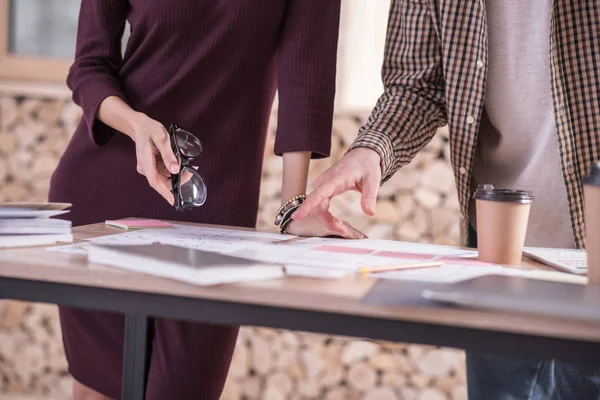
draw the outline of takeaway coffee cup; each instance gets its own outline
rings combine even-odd
[[[588,275],[588,282],[594,284],[600,284],[600,163],[596,163],[592,168],[591,173],[585,177],[583,182],[584,186],[585,217],[586,235],[587,263]]]
[[[480,261],[504,265],[515,265],[521,263],[530,210],[533,199],[531,192],[519,190],[505,189],[497,189],[490,185],[480,185],[474,195],[476,202],[477,236],[479,257]]]

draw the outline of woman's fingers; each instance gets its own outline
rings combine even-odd
[[[361,239],[367,237],[363,233],[359,231],[347,222],[333,216],[329,210],[329,200],[323,200],[310,214],[322,225],[329,235],[341,236],[341,237],[349,239]]]
[[[171,191],[171,181],[169,177],[166,177],[158,173],[157,168],[153,162],[152,165],[148,167],[143,166],[148,183],[155,190],[172,205],[174,204],[174,199],[173,194]]]
[[[361,239],[368,238],[367,236],[352,226],[352,225],[345,221],[343,221],[343,224],[347,227],[349,234],[349,238],[356,239]]]
[[[351,234],[347,226],[339,219],[335,217],[330,213],[329,208],[329,204],[328,200],[323,200],[320,205],[311,212],[311,215],[315,217],[317,221],[320,221],[326,231],[328,235],[332,235],[339,236],[346,238]]]
[[[157,165],[157,161],[154,153],[152,150],[152,145],[148,143],[136,143],[137,168],[138,172],[146,177],[148,184],[172,205],[174,204],[174,198],[171,192],[171,184],[170,177],[160,173]]]
[[[159,174],[157,175],[156,186],[153,186],[154,189],[157,190],[170,205],[174,205],[174,196],[171,190],[171,182],[170,178],[165,177]]]
[[[158,156],[155,156],[155,164],[157,167],[158,172],[161,176],[166,177],[170,179],[171,175],[171,172],[168,170],[166,168],[162,162],[160,156],[156,155]]]
[[[179,172],[179,163],[172,150],[169,135],[166,129],[161,125],[156,131],[152,133],[151,138],[154,145],[158,151],[162,159],[163,164],[167,170],[174,174]]]
[[[172,205],[174,204],[174,197],[172,191],[171,193],[170,184],[171,183],[170,179],[155,172],[152,172],[145,174],[149,185],[159,193],[166,200]]]

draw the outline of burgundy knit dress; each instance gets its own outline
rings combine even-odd
[[[312,151],[315,158],[329,154],[333,107],[340,0],[84,0],[81,6],[76,56],[67,80],[75,102],[83,108],[83,117],[51,180],[50,201],[72,202],[71,220],[77,225],[133,216],[236,226],[255,227],[263,155],[269,117],[275,92],[278,87],[278,129],[274,152]],[[203,207],[179,213],[148,185],[146,179],[136,172],[135,148],[132,139],[94,119],[102,99],[111,95],[122,97],[134,110],[142,112],[166,126],[174,122],[198,136],[204,146],[204,157],[196,163],[207,184],[209,196]],[[237,328],[157,319],[155,323],[147,398],[154,400],[218,399],[225,380],[237,335]],[[62,307],[60,313],[65,348],[71,374],[80,382],[112,398],[120,398],[124,319],[122,315],[88,311]],[[126,19],[132,27],[130,39],[122,57],[120,42]]]

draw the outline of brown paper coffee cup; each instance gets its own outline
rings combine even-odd
[[[489,185],[483,185],[478,188],[474,196],[476,200],[477,234],[479,259],[480,261],[504,265],[516,265],[521,263],[531,205],[533,198],[532,193],[520,190],[496,189]]]

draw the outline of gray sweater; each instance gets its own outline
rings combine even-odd
[[[488,46],[489,50],[487,83],[484,106],[473,173],[474,184],[491,183],[497,187],[530,190],[534,195],[526,241],[526,245],[552,247],[573,248],[575,244],[569,214],[565,183],[561,169],[551,89],[549,41],[552,4],[551,0],[540,0],[528,1],[486,0],[488,24]]]

